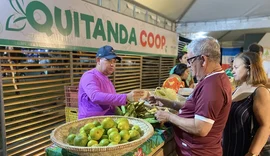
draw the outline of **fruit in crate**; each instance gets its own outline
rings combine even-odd
[[[100,125],[98,121],[88,123],[78,128],[77,134],[71,134],[67,136],[66,141],[69,145],[76,146],[98,147],[101,146],[111,146],[129,142],[140,138],[142,134],[141,135],[141,130],[139,126],[137,125],[131,125],[128,120],[127,118],[123,117],[124,118],[119,118],[115,121],[108,117],[99,122],[101,123]]]
[[[81,134],[80,134],[76,135],[76,137],[74,139],[74,143],[72,143],[76,146],[86,146],[88,142],[88,140],[87,135]]]
[[[85,133],[89,133],[91,129],[92,129],[96,126],[92,123],[87,123],[83,128],[83,129]]]
[[[128,119],[126,118],[120,118],[116,120],[116,123],[119,124],[121,122],[125,122],[129,123]]]
[[[103,128],[107,129],[111,128],[115,126],[115,123],[113,119],[109,118],[105,118],[102,122],[101,124],[103,127]]]
[[[115,132],[119,133],[118,132],[118,129],[114,127],[112,128],[111,128],[107,131],[107,135],[110,135],[110,133]]]
[[[109,139],[102,139],[99,143],[99,145],[104,146],[106,146],[110,144],[110,143]]]
[[[134,130],[130,130],[129,132],[130,136],[130,140],[132,140],[132,141],[137,139],[140,138],[140,133],[138,131]]]
[[[103,129],[99,127],[94,127],[96,128],[91,129],[89,134],[92,140],[96,140],[96,141],[100,139],[102,136],[104,132],[104,129]]]
[[[140,133],[142,133],[141,129],[138,125],[134,125],[131,129],[131,130],[135,130],[139,132]]]
[[[120,131],[121,140],[126,140],[126,141],[130,139],[130,135],[128,130],[124,130]]]
[[[94,140],[90,140],[89,142],[88,140],[87,146],[90,147],[94,145],[97,145],[98,143],[98,141]]]
[[[121,141],[121,137],[119,133],[117,132],[112,132],[109,136],[109,140],[110,142],[114,142],[119,143]]]
[[[75,144],[74,143],[74,140],[76,136],[75,134],[70,134],[67,138],[67,143],[71,145]]]
[[[114,142],[112,142],[107,145],[109,146],[118,145],[118,143]]]
[[[117,127],[120,131],[123,130],[129,130],[130,128],[129,123],[124,121],[120,122],[119,123],[117,126]]]

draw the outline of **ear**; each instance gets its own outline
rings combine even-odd
[[[203,54],[201,57],[201,65],[203,68],[206,64],[206,62]]]
[[[99,66],[100,64],[100,58],[96,57],[96,62]]]

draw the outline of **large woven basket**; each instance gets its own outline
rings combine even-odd
[[[138,139],[131,142],[116,145],[112,146],[98,147],[84,147],[72,146],[68,144],[67,145],[66,139],[70,132],[74,130],[78,132],[80,127],[84,126],[86,123],[94,121],[102,121],[104,118],[109,117],[113,119],[113,120],[117,120],[119,118],[123,118],[123,116],[96,116],[98,117],[94,117],[86,118],[81,120],[75,121],[70,122],[62,125],[53,130],[50,137],[53,143],[58,146],[71,152],[77,154],[81,156],[115,156],[122,155],[133,150],[146,141],[153,135],[154,131],[152,125],[145,121],[141,119],[131,117],[127,117],[127,120],[128,118],[130,124],[140,126],[141,130],[143,131],[143,135]]]

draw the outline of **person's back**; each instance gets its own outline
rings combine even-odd
[[[177,94],[180,87],[181,88],[185,87],[185,84],[184,83],[178,75],[172,74],[174,75],[172,75],[164,81],[163,85],[162,86],[162,87],[167,88],[173,89]]]

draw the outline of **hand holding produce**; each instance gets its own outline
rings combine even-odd
[[[135,89],[137,90],[132,90],[131,92],[127,94],[127,100],[130,101],[134,101],[136,102],[140,100],[144,100],[148,98],[150,94],[149,92],[141,89]]]
[[[155,115],[156,119],[160,122],[162,123],[167,122],[169,121],[170,117],[170,116],[173,114],[168,111],[157,111]]]

